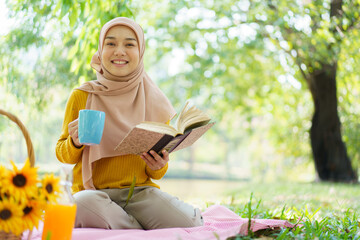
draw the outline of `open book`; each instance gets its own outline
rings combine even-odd
[[[159,154],[164,149],[170,153],[190,146],[196,141],[208,130],[216,123],[210,123],[211,118],[204,112],[194,106],[190,106],[188,101],[186,103],[176,119],[175,127],[164,123],[152,122],[143,122],[134,127],[116,147],[115,150],[121,155],[134,154],[138,155],[153,150]]]

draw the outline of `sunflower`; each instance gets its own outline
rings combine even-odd
[[[43,195],[44,195],[46,200],[50,202],[56,202],[56,200],[58,197],[60,192],[61,192],[59,184],[60,178],[54,176],[54,174],[45,174],[42,180],[42,189]]]
[[[23,230],[29,229],[33,229],[34,227],[38,228],[39,221],[42,217],[44,208],[46,203],[35,199],[33,199],[28,201],[26,205],[24,206],[22,211],[23,211],[22,221],[23,225]]]
[[[24,203],[30,198],[36,195],[37,191],[37,168],[31,167],[30,164],[29,159],[27,159],[23,168],[19,170],[11,160],[13,167],[13,171],[9,171],[3,182],[4,186],[6,186],[7,190],[7,194],[14,197],[17,200],[22,203]]]
[[[21,220],[22,214],[23,216],[22,206],[17,203],[13,198],[3,198],[0,202],[0,229],[7,233],[12,233],[16,235],[20,235],[22,233]]]

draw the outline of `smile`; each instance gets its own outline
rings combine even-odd
[[[121,61],[117,60],[110,61],[113,62],[111,63],[118,64],[127,64],[128,62],[129,61],[119,60]]]

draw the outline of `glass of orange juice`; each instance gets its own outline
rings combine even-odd
[[[76,205],[70,189],[72,185],[72,168],[69,166],[63,166],[63,171],[65,174],[65,180],[60,182],[63,188],[58,203],[52,204],[47,205],[45,212],[44,225],[42,235],[42,240],[71,240],[72,236],[72,231],[74,227],[76,215]]]
[[[76,210],[76,205],[74,204],[65,205],[59,204],[51,204],[46,207],[45,213],[45,218],[43,231],[42,236],[42,240],[70,240],[72,235],[72,231],[74,227],[75,222]]]

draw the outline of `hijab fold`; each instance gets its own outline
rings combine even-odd
[[[145,50],[144,34],[142,28],[132,20],[124,17],[118,17],[106,23],[102,28],[100,33],[98,50],[92,58],[91,65],[96,71],[97,80],[87,82],[82,85],[78,89],[89,93],[86,104],[86,109],[100,110],[105,112],[105,123],[102,140],[99,145],[85,146],[82,157],[82,172],[83,184],[85,189],[95,189],[92,179],[92,163],[103,158],[113,157],[118,155],[114,149],[117,145],[133,127],[143,121],[153,121],[165,123],[173,117],[176,113],[169,100],[144,71],[143,57]],[[117,76],[112,74],[106,70],[101,61],[102,49],[106,34],[110,28],[117,25],[123,25],[128,27],[133,30],[137,38],[140,56],[138,66],[133,72],[126,76]]]

